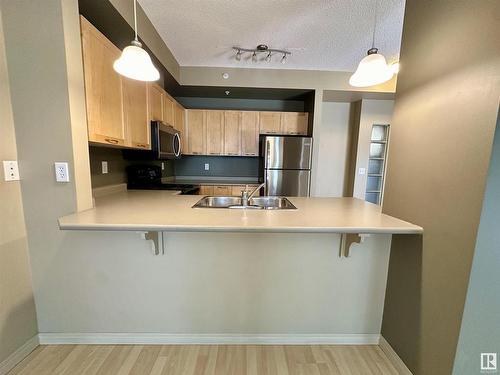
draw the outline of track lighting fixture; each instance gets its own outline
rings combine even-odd
[[[264,44],[260,44],[255,48],[251,49],[234,46],[233,48],[236,52],[235,58],[237,61],[241,61],[242,54],[247,53],[251,54],[251,59],[255,64],[258,60],[258,54],[262,53],[266,53],[266,56],[264,60],[268,63],[272,61],[272,57],[273,53],[282,54],[281,63],[285,63],[289,55],[291,55],[291,52],[284,50],[270,48]]]

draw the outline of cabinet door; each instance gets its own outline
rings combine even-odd
[[[204,154],[206,150],[205,143],[205,111],[201,110],[187,110],[187,152],[185,153],[196,155],[200,155]]]
[[[213,195],[218,196],[231,196],[231,186],[222,185],[220,186],[213,186]]]
[[[259,112],[243,111],[241,117],[241,154],[244,156],[258,156],[259,148]]]
[[[281,112],[259,112],[260,124],[260,134],[276,134],[280,133],[281,121]]]
[[[224,155],[230,155],[232,156],[241,155],[241,112],[237,111],[224,111]]]
[[[123,115],[127,134],[126,145],[131,147],[138,148],[150,149],[150,128],[148,118],[147,91],[147,83],[122,77],[123,103]]]
[[[201,195],[210,195],[210,196],[214,195],[214,187],[210,185],[201,185],[198,194]]]
[[[231,195],[236,196],[241,196],[243,191],[245,190],[245,186],[243,185],[233,185],[231,188]]]
[[[174,126],[175,118],[175,114],[174,101],[169,95],[165,93],[163,96],[163,121],[168,124],[172,126]]]
[[[163,121],[163,89],[155,84],[148,84],[148,92],[149,98],[148,96],[149,109],[150,121]]]
[[[109,144],[124,145],[126,136],[122,115],[122,93],[121,76],[113,70],[113,62],[120,57],[120,51],[84,18],[81,16],[82,45],[87,115],[89,141]]]
[[[283,112],[281,118],[281,127],[282,133],[286,134],[297,135],[307,135],[308,129],[308,113],[300,112]]]
[[[174,124],[174,128],[178,130],[181,134],[180,133],[181,139],[181,153],[186,153],[188,148],[187,147],[187,128],[186,124],[185,117],[186,110],[180,104],[176,103],[175,108]]]
[[[208,110],[206,113],[206,150],[208,155],[221,155],[223,151],[223,126],[224,122],[223,115],[223,111]]]

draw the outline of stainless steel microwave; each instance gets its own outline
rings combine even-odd
[[[151,146],[155,159],[173,159],[180,158],[181,152],[181,133],[169,125],[158,121],[151,121]]]

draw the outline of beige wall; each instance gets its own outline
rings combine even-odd
[[[29,262],[27,242],[20,185],[18,181],[5,182],[3,173],[0,173],[0,327],[0,363],[28,340],[37,334],[37,328],[35,307],[31,282],[31,274]],[[0,160],[17,160],[16,143],[9,88],[0,7]]]
[[[418,237],[393,238],[382,334],[416,375],[438,375],[451,373],[459,331],[481,208],[500,95],[500,51],[498,44],[500,9],[497,1],[456,0],[452,1],[407,1],[402,43],[401,60],[402,69],[399,75],[391,133],[391,143],[383,211],[424,227],[423,248]]]

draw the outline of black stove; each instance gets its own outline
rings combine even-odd
[[[134,165],[126,168],[127,176],[127,188],[137,190],[180,190],[182,195],[195,194],[199,191],[199,186],[195,185],[162,182],[161,173],[161,167],[153,165]]]

